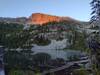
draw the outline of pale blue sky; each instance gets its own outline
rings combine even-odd
[[[19,17],[24,16],[28,17],[29,16],[33,13],[44,13],[53,15],[62,16],[68,16],[74,18],[78,20],[88,21],[90,17],[91,10],[89,9],[91,8],[89,2],[90,4],[91,0],[0,0],[0,17]]]

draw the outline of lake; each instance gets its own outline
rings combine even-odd
[[[1,71],[0,69],[0,75],[5,75],[3,68]]]
[[[60,41],[52,40],[51,39],[51,43],[49,45],[45,46],[39,46],[35,44],[34,43],[34,48],[33,46],[32,51],[34,51],[34,53],[38,53],[41,52],[50,54],[53,59],[58,58],[62,58],[66,60],[68,60],[66,59],[70,56],[76,55],[81,56],[79,55],[84,55],[84,53],[79,51],[73,50],[63,50],[69,43],[68,44],[67,39],[64,39]]]

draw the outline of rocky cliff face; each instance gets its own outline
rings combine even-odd
[[[58,22],[61,20],[60,17],[56,16],[46,15],[48,14],[35,13],[36,14],[32,14],[29,18],[29,23],[32,24],[41,24],[42,26],[42,24],[55,21]]]
[[[69,17],[62,17],[49,15],[40,13],[33,13],[29,18],[29,19],[28,23],[31,24],[38,24],[42,25],[42,24],[50,22],[55,22],[53,21],[57,22],[64,21],[70,22],[75,21],[75,20]]]

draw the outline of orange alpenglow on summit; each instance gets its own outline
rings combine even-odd
[[[69,17],[62,17],[50,15],[41,13],[33,13],[28,19],[28,24],[37,24],[42,25],[49,22],[58,22],[62,21],[71,22],[78,22],[78,21]]]
[[[42,25],[42,24],[55,21],[55,22],[59,22],[61,19],[61,18],[57,16],[53,16],[45,14],[39,13],[36,13],[32,14],[29,18],[29,23],[32,24],[38,24]]]

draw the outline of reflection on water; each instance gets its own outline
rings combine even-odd
[[[4,51],[4,47],[2,46],[0,46],[0,75],[5,75],[4,71],[3,60]]]
[[[43,50],[39,49],[41,50],[38,49],[33,50],[36,52],[34,53],[42,52],[50,54],[52,57],[53,58],[62,58],[67,59],[67,57],[74,55],[81,55],[84,54],[79,51],[69,50],[63,51],[65,50],[55,50],[45,49]]]
[[[80,55],[84,54],[79,51],[71,50],[60,50],[66,47],[68,43],[67,44],[67,39],[65,39],[61,41],[51,40],[51,44],[50,44],[46,46],[42,46],[34,45],[34,48],[33,46],[32,51],[34,51],[36,53],[40,52],[44,52],[49,54],[53,57],[51,58],[63,58],[67,60],[67,57],[74,55]]]
[[[4,70],[0,70],[0,75],[5,75],[4,72]]]

